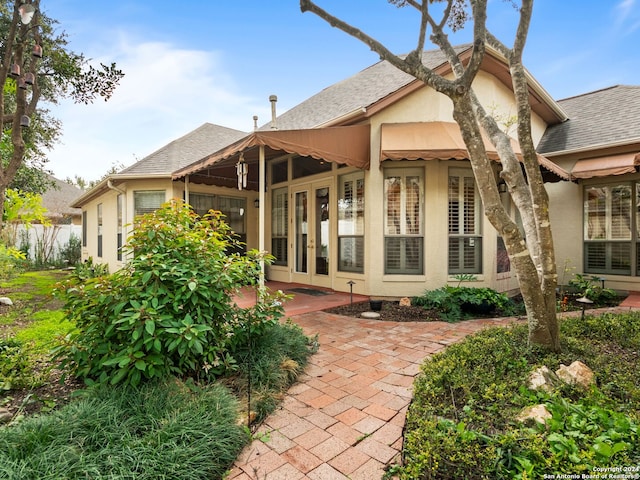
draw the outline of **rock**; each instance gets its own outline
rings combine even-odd
[[[13,303],[10,298],[6,297],[0,297],[0,304],[8,305],[9,306],[13,305]]]
[[[594,383],[594,373],[590,368],[580,361],[575,361],[568,366],[564,365],[560,365],[559,369],[556,371],[556,375],[563,381],[571,385],[577,384],[583,387],[587,388]]]
[[[0,424],[5,424],[10,422],[13,417],[13,415],[8,409],[4,408],[0,408]]]
[[[548,392],[552,391],[554,386],[558,382],[558,378],[547,366],[542,366],[535,370],[531,373],[528,379],[528,388],[534,390],[538,390],[540,389]]]
[[[399,304],[402,307],[407,307],[411,306],[411,301],[409,297],[404,297],[400,299]]]
[[[380,314],[377,312],[363,312],[359,315],[363,318],[370,319],[376,319],[380,318]]]
[[[548,419],[552,418],[552,414],[548,411],[545,405],[540,404],[538,405],[525,407],[518,415],[516,418],[519,421],[524,423],[528,420],[534,420],[539,423],[545,424]]]

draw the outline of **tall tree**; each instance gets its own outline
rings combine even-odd
[[[46,16],[40,9],[40,0],[0,0],[0,87],[0,117],[2,121],[0,144],[0,219],[4,208],[5,192],[20,170],[29,167],[39,170],[46,160],[44,151],[54,143],[58,135],[59,125],[39,103],[44,102],[55,104],[61,99],[68,98],[81,103],[90,103],[97,97],[109,99],[123,75],[114,64],[95,67],[81,54],[77,54],[68,48],[66,34],[54,32],[56,21]]]
[[[531,133],[531,114],[528,85],[522,58],[532,14],[533,0],[506,0],[513,4],[518,15],[517,31],[510,47],[502,42],[487,29],[487,0],[387,0],[398,7],[415,9],[420,18],[416,48],[406,56],[396,55],[373,37],[324,10],[311,0],[300,0],[301,12],[312,12],[329,23],[366,44],[383,59],[451,99],[453,109],[453,117],[459,126],[469,154],[471,164],[487,218],[503,237],[508,254],[515,269],[526,308],[529,327],[529,342],[557,351],[560,347],[556,307],[557,271],[548,208],[549,203]],[[479,100],[472,85],[485,55],[488,44],[506,58],[510,72],[517,110],[517,134],[522,154],[522,168],[507,134],[503,132],[490,112]],[[482,138],[482,131],[486,132],[499,155],[502,166],[500,175],[505,182],[523,221],[524,236],[501,202],[491,166]],[[444,53],[453,72],[452,78],[440,75],[425,66],[421,61],[427,37]],[[470,58],[463,62],[448,39],[447,33],[465,27],[469,22],[473,32],[473,46]]]

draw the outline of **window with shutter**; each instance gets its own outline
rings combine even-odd
[[[385,171],[384,190],[385,200],[384,207],[385,274],[407,274],[418,275],[423,274],[423,246],[424,242],[423,221],[423,171],[419,169],[389,169]]]
[[[339,253],[338,270],[359,273],[364,272],[364,172],[354,172],[356,173],[340,176],[339,180],[338,219],[338,247]]]
[[[480,230],[481,219],[480,214],[480,201],[476,191],[475,182],[472,171],[467,169],[456,169],[449,170],[448,191],[448,221],[449,241],[448,254],[449,274],[476,274],[482,272],[482,238]]]

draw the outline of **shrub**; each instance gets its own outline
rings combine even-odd
[[[423,295],[412,300],[413,304],[429,309],[437,310],[446,321],[458,321],[472,314],[485,313],[497,310],[507,315],[511,314],[516,307],[506,294],[500,293],[488,287],[474,287],[452,286],[447,285],[438,289],[425,291]]]
[[[424,363],[414,385],[414,399],[407,415],[404,451],[405,465],[397,470],[401,479],[529,479],[571,473],[579,475],[592,473],[595,467],[636,465],[640,459],[638,430],[640,414],[640,368],[637,361],[637,348],[640,337],[640,314],[565,319],[561,325],[562,353],[554,353],[526,346],[527,325],[488,329],[448,348]],[[526,379],[533,369],[543,364],[555,371],[561,363],[568,364],[578,358],[594,369],[597,386],[587,389],[565,385],[550,393],[531,391],[526,388]],[[543,403],[553,416],[545,426],[518,423],[515,418],[524,407]]]
[[[617,297],[615,290],[604,288],[599,277],[591,275],[576,274],[573,279],[569,281],[569,286],[576,290],[581,295],[593,301],[596,306],[611,304]]]
[[[71,234],[68,241],[65,245],[61,247],[58,253],[58,257],[57,261],[59,265],[66,266],[74,266],[80,263],[82,248],[81,239],[78,235]]]
[[[174,375],[201,378],[212,378],[236,367],[235,351],[245,342],[248,332],[246,325],[251,324],[251,335],[259,335],[270,325],[276,323],[283,312],[280,301],[264,294],[255,307],[240,310],[233,301],[233,294],[240,286],[254,284],[258,278],[260,254],[254,250],[244,256],[228,252],[237,243],[219,211],[200,217],[185,204],[173,201],[155,212],[138,218],[127,248],[130,260],[124,268],[112,274],[81,281],[77,277],[56,290],[64,300],[66,313],[76,324],[78,330],[57,353],[63,363],[88,382],[138,384],[142,381]]]
[[[21,388],[29,388],[39,386],[42,381],[40,374],[35,368],[35,362],[22,342],[12,337],[4,338],[0,338],[0,392]]]
[[[24,253],[15,248],[6,246],[0,241],[0,281],[4,281],[8,280],[13,276],[19,273],[24,266],[25,261],[25,257]]]

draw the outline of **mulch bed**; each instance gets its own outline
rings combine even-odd
[[[407,322],[412,321],[442,321],[435,310],[428,310],[418,306],[400,306],[399,302],[389,301],[383,301],[379,319],[385,321]],[[369,301],[365,301],[341,306],[325,310],[326,312],[345,316],[358,317],[364,312],[368,312],[372,311]]]

